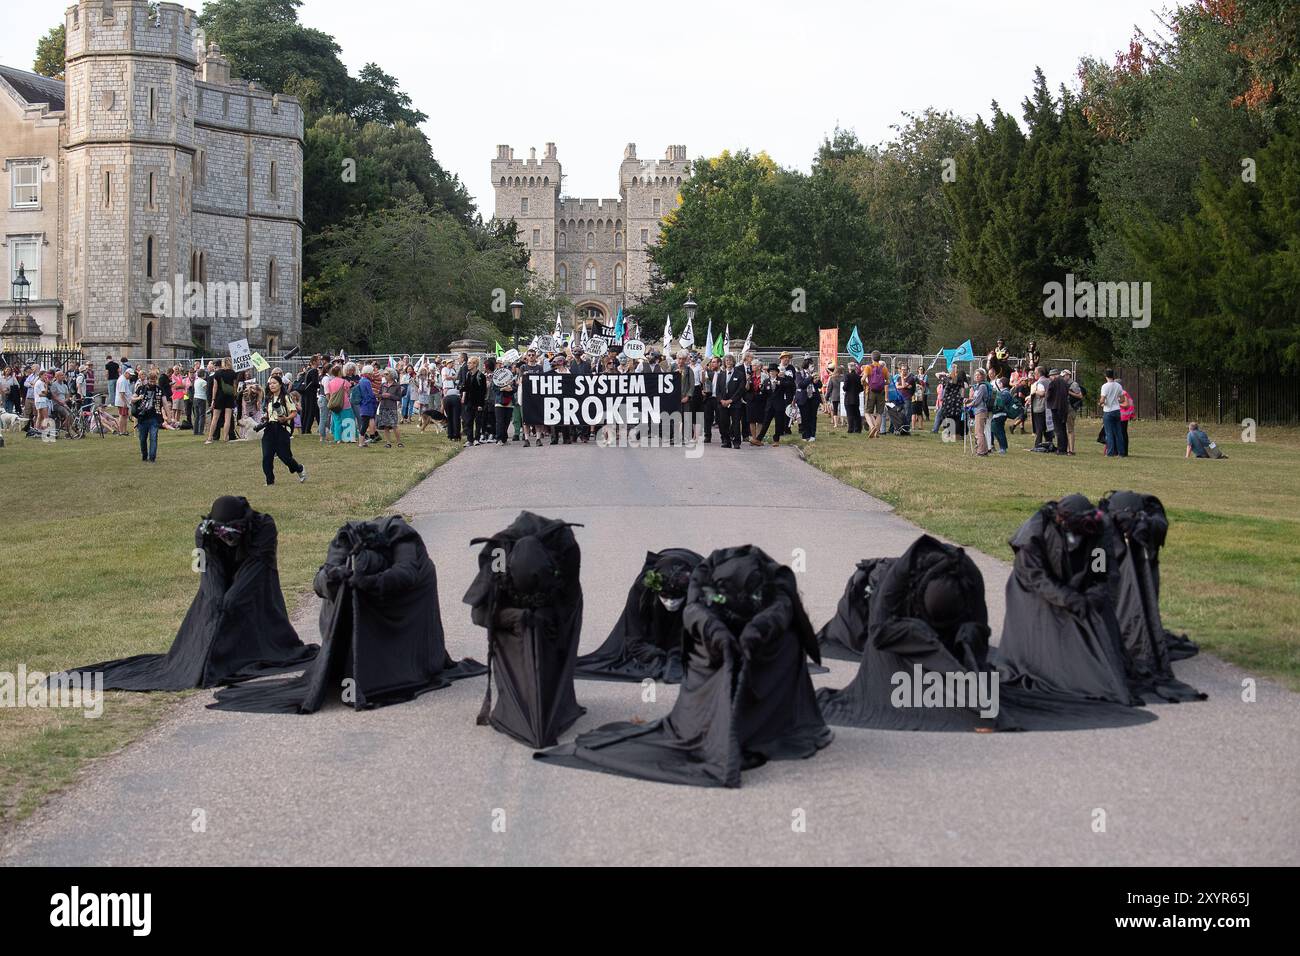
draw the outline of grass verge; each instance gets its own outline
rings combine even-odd
[[[142,464],[135,436],[47,443],[10,434],[0,454],[0,482],[7,492],[0,526],[0,580],[5,584],[0,606],[0,672],[49,671],[141,653],[166,651],[197,588],[191,562],[194,526],[219,494],[243,494],[256,509],[273,515],[279,528],[279,573],[290,611],[306,593],[331,537],[343,522],[381,514],[413,485],[455,454],[459,447],[442,436],[404,432],[405,448],[323,446],[314,438],[293,438],[294,455],[307,467],[308,481],[301,484],[277,462],[277,484],[267,488],[262,474],[260,440],[208,446],[189,433],[163,432],[155,465]],[[182,695],[108,692],[101,717],[88,720],[81,712],[46,708],[0,708],[0,827],[24,817],[52,792],[67,784],[89,759],[117,750],[155,724]]]
[[[1009,537],[1042,502],[1080,491],[1095,500],[1110,490],[1130,489],[1160,496],[1170,517],[1170,535],[1161,559],[1162,611],[1167,627],[1188,632],[1202,647],[1255,673],[1273,676],[1300,691],[1300,481],[1300,431],[1284,428],[1260,429],[1254,442],[1237,441],[1233,425],[1209,429],[1229,456],[1229,461],[1183,460],[1186,428],[1176,423],[1131,423],[1131,453],[1127,459],[1106,459],[1094,441],[1099,425],[1092,420],[1080,423],[1075,457],[1031,454],[1032,436],[1012,435],[1009,454],[979,459],[929,433],[871,439],[819,426],[818,441],[804,447],[807,460],[820,469],[893,505],[902,516],[948,539],[1010,561]]]

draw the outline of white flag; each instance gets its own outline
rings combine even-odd
[[[706,361],[712,354],[712,349],[714,341],[712,334],[711,317],[707,326],[705,346],[705,355],[704,357]]]
[[[751,351],[752,346],[752,336],[754,328],[752,324],[745,340],[742,350],[742,357],[744,353]]]
[[[561,313],[557,311],[557,315],[555,325],[554,334],[557,338],[562,335]]]
[[[397,364],[395,359],[391,354],[388,358],[388,368],[396,368]]]
[[[686,327],[679,340],[682,347],[689,349],[694,345],[693,324],[693,318],[688,317],[688,322]]]
[[[666,350],[672,339],[671,318],[669,314],[666,319],[665,329],[663,335],[663,348]]]
[[[725,326],[723,349],[723,357],[730,353],[731,348],[731,344],[729,332],[729,323]]]

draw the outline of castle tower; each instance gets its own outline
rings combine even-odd
[[[513,148],[508,145],[498,145],[496,157],[490,165],[495,197],[495,217],[501,221],[514,220],[518,229],[518,238],[531,250],[530,265],[540,278],[550,282],[555,282],[556,209],[561,187],[561,165],[556,156],[555,143],[546,143],[543,157],[538,158],[534,147],[528,159],[515,159]]]
[[[125,350],[134,358],[174,356],[177,345],[190,346],[188,326],[170,316],[155,316],[151,288],[155,281],[170,281],[190,258],[192,165],[194,152],[194,13],[174,3],[149,4],[143,0],[82,0],[65,13],[67,129],[64,159],[67,229],[63,255],[67,286],[66,312],[82,332],[82,342],[93,361]]]
[[[691,174],[685,145],[672,145],[668,147],[662,160],[642,161],[637,158],[635,144],[629,143],[619,170],[621,196],[626,213],[627,296],[634,302],[649,295],[651,266],[647,250],[658,241],[662,218],[674,210],[680,201],[679,193],[681,186]]]

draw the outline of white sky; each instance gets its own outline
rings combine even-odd
[[[617,195],[617,169],[626,142],[636,142],[641,159],[660,158],[669,143],[684,143],[691,158],[736,148],[765,149],[779,164],[807,169],[819,143],[837,124],[854,129],[868,144],[886,139],[901,112],[936,106],[970,116],[987,113],[991,99],[1017,114],[1037,64],[1053,85],[1074,84],[1077,61],[1085,53],[1110,58],[1127,44],[1135,25],[1151,31],[1164,0],[739,0],[663,0],[640,4],[594,0],[417,2],[413,0],[304,0],[299,20],[334,36],[352,73],[372,59],[393,75],[430,119],[424,126],[438,160],[464,182],[487,216],[493,211],[489,167],[497,143],[511,143],[518,158],[552,140],[565,171],[565,194],[597,198]],[[63,18],[64,0],[28,0],[6,4],[0,42],[0,63],[30,69],[37,38]]]

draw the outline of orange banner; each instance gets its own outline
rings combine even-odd
[[[837,365],[839,328],[819,329],[819,356],[818,369],[821,377],[825,379],[827,366]]]

